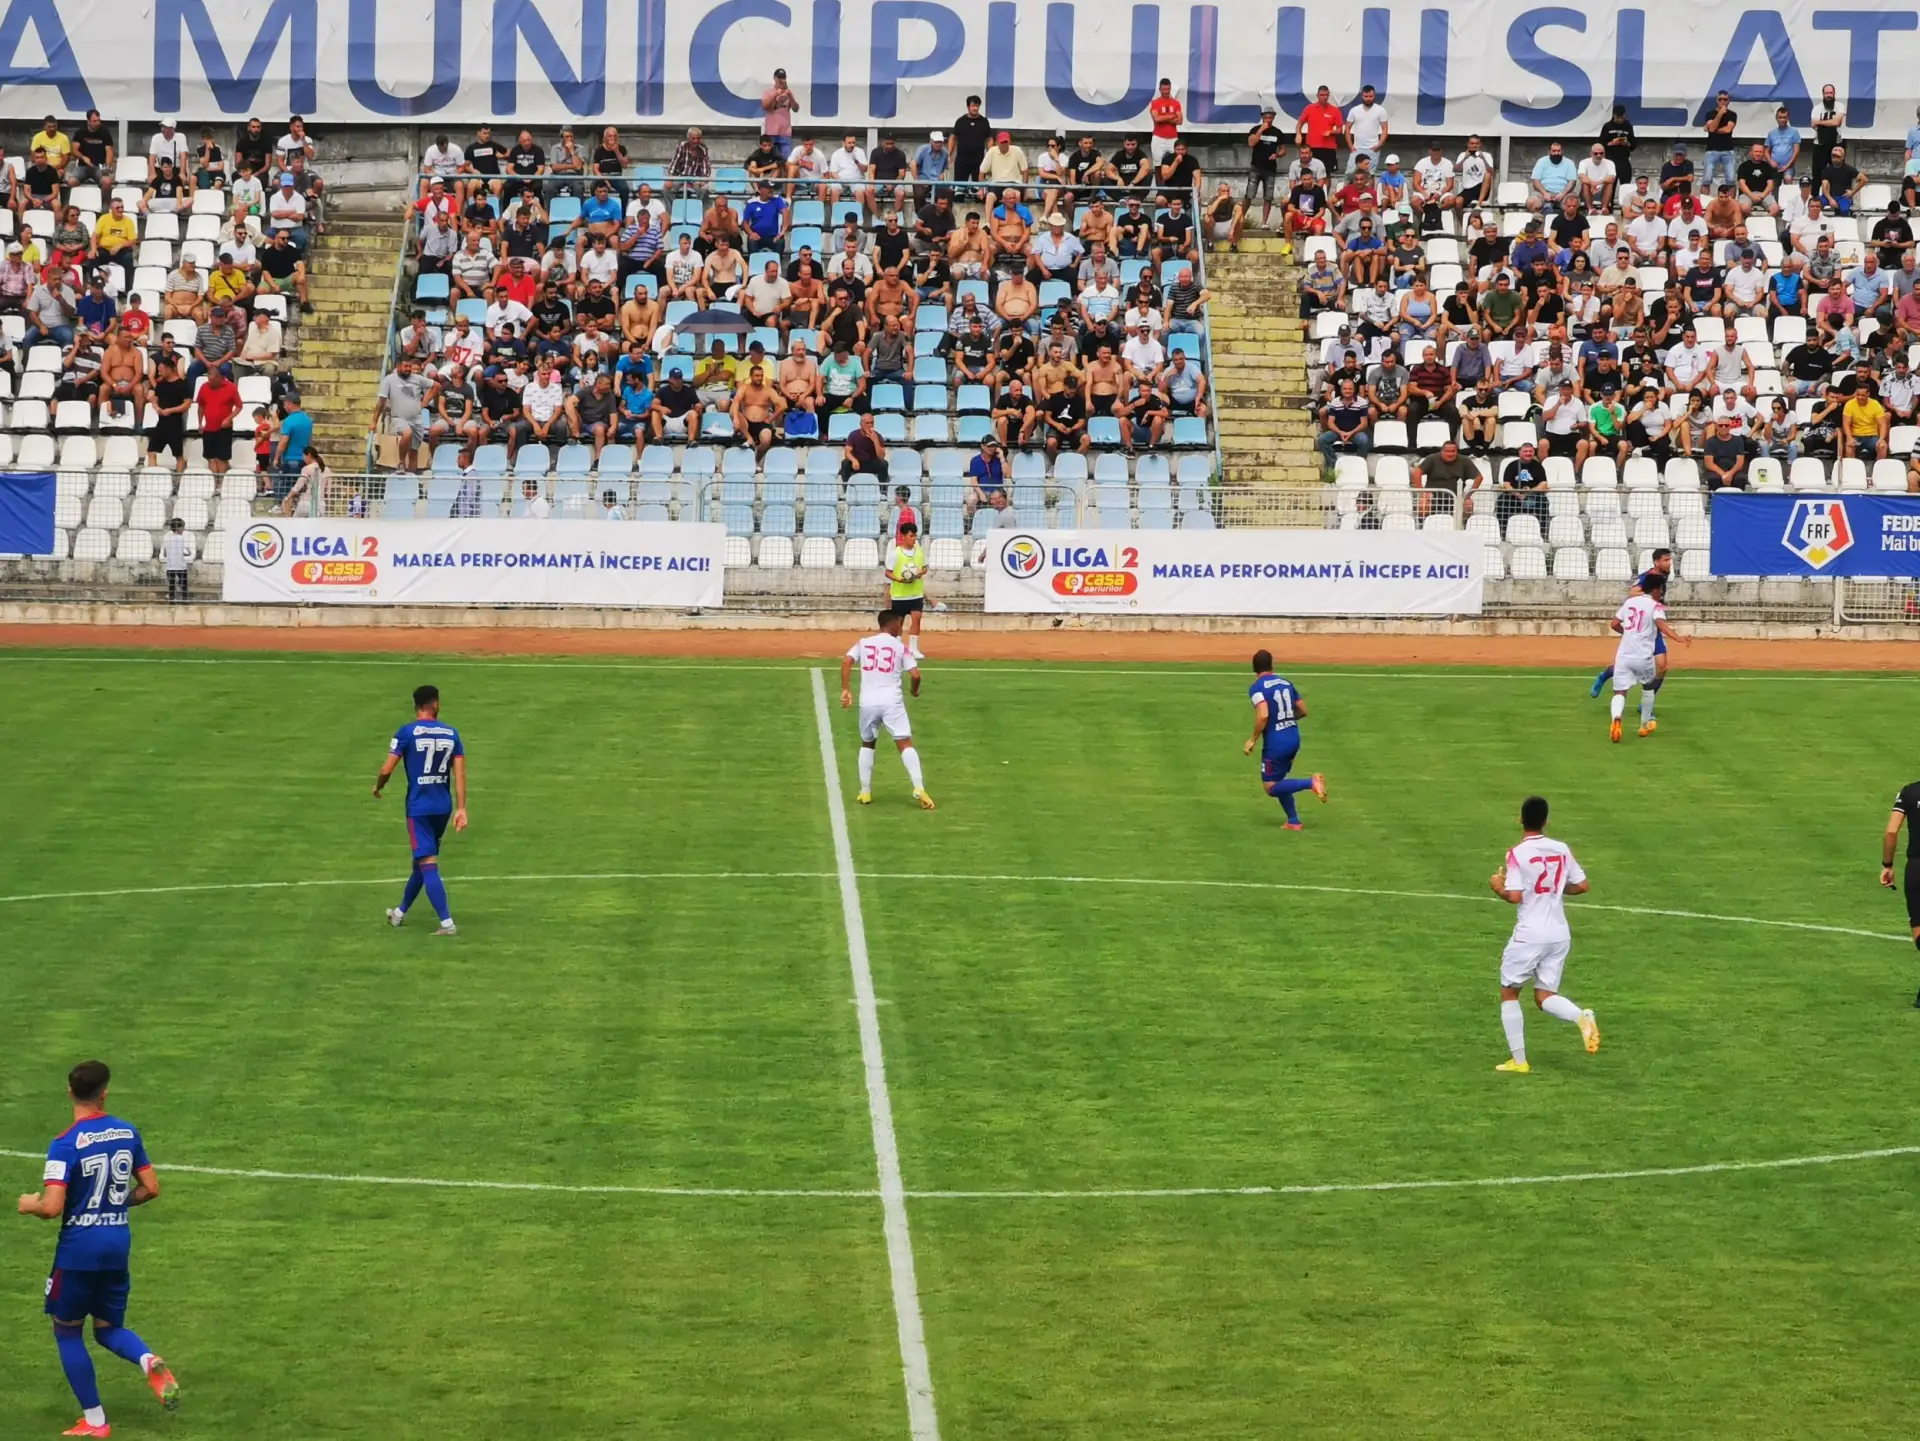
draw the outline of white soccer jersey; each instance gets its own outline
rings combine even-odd
[[[1569,942],[1570,932],[1563,905],[1566,886],[1586,881],[1585,873],[1566,844],[1541,835],[1528,836],[1506,853],[1505,889],[1522,893],[1511,941],[1517,945],[1537,945]]]
[[[846,654],[858,664],[861,678],[859,701],[862,711],[900,703],[902,699],[902,679],[905,672],[917,669],[917,662],[902,639],[884,632],[879,632],[856,643]]]
[[[1664,620],[1664,603],[1647,594],[1635,594],[1622,603],[1615,616],[1622,627],[1615,660],[1616,671],[1641,670],[1651,664],[1658,635],[1657,621]]]

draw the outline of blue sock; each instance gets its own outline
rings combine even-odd
[[[1289,823],[1299,824],[1299,817],[1294,798],[1298,793],[1311,789],[1311,780],[1294,778],[1281,780],[1273,784],[1272,793],[1276,796],[1286,815]]]
[[[1612,679],[1615,673],[1615,668],[1610,665],[1601,671],[1596,678],[1596,684],[1603,684]]]
[[[429,901],[437,915],[443,923],[450,919],[447,896],[437,865],[420,865],[419,873]]]
[[[70,1327],[56,1324],[54,1328],[56,1343],[64,1373],[83,1411],[98,1409],[101,1405],[93,1361],[86,1345],[82,1327],[78,1325]]]
[[[423,887],[422,867],[415,861],[408,879],[399,908],[404,914],[417,899]]]
[[[150,1350],[138,1335],[126,1327],[96,1327],[94,1333],[96,1342],[111,1353],[135,1366],[139,1366],[144,1355],[149,1354]]]
[[[1656,675],[1655,679],[1645,687],[1646,690],[1656,693],[1660,690],[1664,682],[1664,675]]]

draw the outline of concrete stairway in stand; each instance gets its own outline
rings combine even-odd
[[[1306,411],[1306,351],[1298,321],[1297,287],[1299,272],[1291,256],[1281,257],[1278,237],[1248,233],[1238,253],[1217,248],[1207,254],[1207,280],[1211,292],[1213,373],[1224,482],[1233,484],[1312,485],[1323,479],[1319,457],[1312,444],[1317,427]]]
[[[366,468],[366,442],[387,341],[393,281],[403,229],[398,214],[331,213],[325,234],[317,241],[310,271],[310,295],[316,311],[299,325],[293,363],[305,406],[314,420],[314,443],[335,473],[357,473]]]

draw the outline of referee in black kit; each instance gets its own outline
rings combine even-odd
[[[1904,824],[1909,826],[1909,848],[1904,877],[1904,890],[1908,917],[1916,948],[1920,950],[1920,833],[1920,786],[1920,780],[1904,786],[1896,796],[1892,813],[1883,834],[1881,884],[1890,889],[1895,886],[1894,859],[1899,832]],[[1915,1007],[1920,1009],[1920,995],[1916,995]]]

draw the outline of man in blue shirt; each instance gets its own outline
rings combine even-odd
[[[390,925],[402,926],[408,909],[424,889],[440,921],[437,935],[456,935],[437,861],[439,844],[450,820],[455,831],[467,829],[466,782],[463,744],[457,730],[439,720],[439,693],[436,686],[422,685],[413,692],[416,718],[398,729],[390,742],[389,753],[372,790],[378,799],[394,770],[404,765],[407,779],[406,820],[413,863],[400,906],[386,911]]]
[[[786,230],[788,213],[788,201],[774,193],[771,181],[760,180],[756,197],[746,203],[743,213],[743,223],[746,230],[764,248],[779,248],[779,243]]]
[[[1253,734],[1244,745],[1244,753],[1251,755],[1257,745],[1262,748],[1262,784],[1267,793],[1277,798],[1286,815],[1286,830],[1303,830],[1294,799],[1299,792],[1310,790],[1325,803],[1328,791],[1323,776],[1315,772],[1309,779],[1288,778],[1300,746],[1298,721],[1306,715],[1305,703],[1291,682],[1274,674],[1271,653],[1263,648],[1251,658],[1256,678],[1247,692],[1254,711]]]
[[[45,1312],[52,1318],[59,1358],[84,1415],[66,1436],[108,1437],[110,1432],[82,1327],[91,1316],[97,1345],[141,1368],[157,1398],[169,1411],[178,1406],[179,1385],[164,1361],[124,1324],[130,1286],[130,1209],[156,1199],[160,1188],[138,1130],[106,1110],[109,1069],[102,1061],[84,1061],[67,1077],[74,1124],[49,1144],[41,1192],[19,1196],[18,1213],[62,1222],[61,1233],[46,1289]]]
[[[1776,126],[1762,137],[1771,162],[1781,173],[1783,186],[1792,173],[1792,169],[1798,158],[1802,138],[1797,128],[1792,125],[1787,107],[1781,106],[1776,109]]]
[[[969,461],[966,472],[969,488],[965,509],[970,517],[979,507],[989,505],[994,495],[1005,489],[1005,472],[999,441],[991,435],[981,439],[979,453]]]
[[[1562,145],[1556,141],[1551,144],[1548,155],[1537,161],[1531,172],[1527,204],[1529,209],[1538,212],[1548,208],[1558,206],[1563,196],[1575,186],[1578,174],[1577,166],[1565,156]]]

